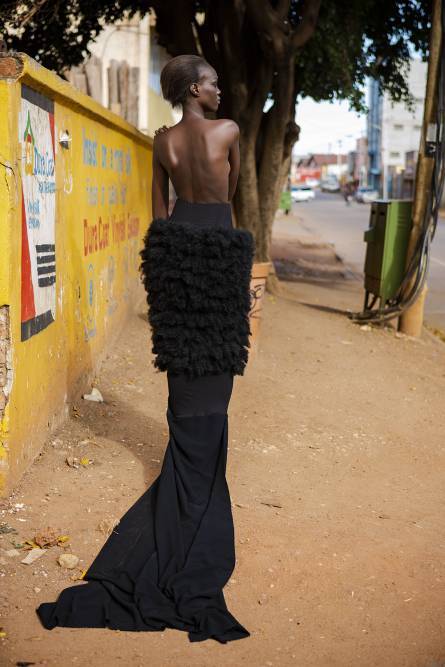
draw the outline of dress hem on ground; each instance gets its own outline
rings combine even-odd
[[[251,636],[227,609],[222,589],[232,574],[235,564],[234,530],[230,496],[225,475],[228,443],[228,414],[211,411],[204,415],[177,415],[171,408],[200,410],[214,398],[219,406],[224,397],[227,402],[232,389],[233,375],[225,374],[192,380],[183,377],[169,376],[169,406],[166,412],[170,435],[160,474],[146,491],[125,513],[86,572],[83,582],[64,589],[55,603],[41,603],[37,611],[44,628],[65,627],[105,627],[127,631],[160,631],[170,628],[186,631],[191,642],[213,639],[222,643]],[[194,389],[188,393],[184,390],[184,383]],[[184,396],[189,396],[189,402],[184,402]]]

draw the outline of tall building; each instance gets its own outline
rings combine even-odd
[[[392,183],[406,167],[406,153],[418,150],[421,133],[427,72],[427,63],[412,58],[408,78],[408,84],[410,92],[413,97],[413,108],[411,109],[403,102],[392,102],[387,92],[380,94],[377,80],[370,80],[368,91],[368,103],[369,111],[367,121],[367,132],[369,163],[369,185],[379,190],[383,197],[392,197]]]
[[[382,119],[383,97],[380,93],[377,80],[371,79],[369,83],[368,92],[368,106],[369,110],[367,120],[367,134],[369,165],[369,174],[368,178],[370,186],[376,189],[380,189],[381,165],[381,125]]]
[[[369,161],[368,150],[368,142],[367,137],[363,136],[356,139],[356,145],[353,178],[359,182],[360,186],[367,186],[368,184]]]

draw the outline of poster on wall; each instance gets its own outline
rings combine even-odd
[[[54,131],[54,102],[43,95],[22,84],[21,108],[19,122],[19,143],[21,147],[22,213],[21,297],[21,341],[27,340],[47,327],[55,320],[56,297],[55,204],[55,154]]]

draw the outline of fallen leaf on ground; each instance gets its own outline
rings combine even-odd
[[[67,457],[66,460],[66,462],[69,467],[78,468],[79,466],[79,459],[75,457]]]
[[[35,535],[34,540],[26,540],[25,544],[32,548],[38,547],[43,548],[47,548],[55,546],[61,546],[69,542],[70,538],[68,535],[61,535],[59,530],[54,529],[50,527],[48,527]]]
[[[73,406],[72,408],[73,416],[77,418],[81,417],[81,413],[78,410],[76,406]]]
[[[98,525],[98,530],[107,535],[111,534],[111,533],[115,526],[117,526],[120,521],[120,519],[102,519]]]
[[[92,464],[93,462],[92,460],[87,457],[81,457],[79,461],[80,465],[84,466],[85,467]]]
[[[31,550],[35,548],[40,548],[38,544],[37,544],[32,540],[25,540],[22,546],[24,549]]]
[[[42,548],[47,547],[55,546],[58,541],[58,535],[56,531],[50,527],[47,527],[39,533],[34,536],[34,541],[37,546]]]

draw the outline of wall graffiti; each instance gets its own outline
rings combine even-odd
[[[115,259],[113,255],[108,256],[107,277],[108,290],[107,303],[107,315],[110,316],[115,312],[118,306],[118,302],[115,296],[115,288],[116,270]]]
[[[251,281],[250,297],[250,301],[251,305],[249,313],[250,318],[260,318],[262,300],[265,290],[265,282],[261,279],[256,281],[254,280]]]
[[[55,157],[54,134],[54,105],[53,101],[23,84],[19,120],[19,140],[21,147],[22,213],[21,304],[21,341],[27,340],[54,322],[56,310],[56,257],[55,234]]]
[[[95,272],[95,268],[93,264],[89,264],[86,276],[86,284],[87,304],[86,321],[84,325],[84,330],[85,340],[87,341],[96,336],[97,331],[96,322],[97,300],[97,294]]]
[[[109,216],[99,215],[97,222],[90,222],[86,217],[83,221],[83,248],[84,256],[90,255],[98,251],[109,247],[111,244],[118,245],[130,239],[138,237],[140,226],[138,217],[123,213],[118,216],[112,214]]]
[[[97,329],[96,323],[97,309],[102,301],[106,302],[106,317],[112,317],[118,310],[120,302],[128,300],[131,294],[128,258],[128,245],[133,244],[137,246],[140,233],[140,221],[138,216],[128,210],[129,203],[127,196],[132,176],[132,148],[128,146],[115,146],[105,134],[90,124],[82,127],[81,143],[84,184],[84,206],[82,218],[83,236],[83,257],[97,264],[99,278],[95,277],[94,263],[89,264],[86,289],[87,304],[84,323],[85,341],[95,337]],[[103,265],[104,258],[99,256],[104,249],[109,253],[107,267]],[[118,282],[116,274],[119,266],[124,266]],[[138,258],[133,255],[132,260],[136,267]]]

